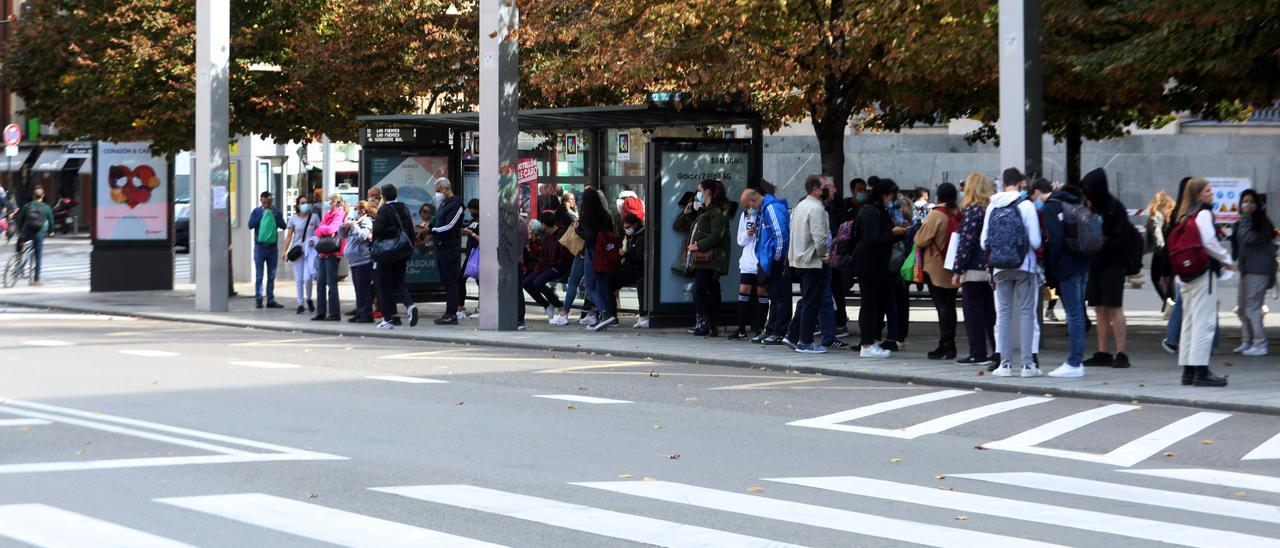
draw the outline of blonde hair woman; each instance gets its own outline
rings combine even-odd
[[[986,176],[977,172],[969,174],[964,181],[964,198],[961,204],[961,217],[953,283],[962,288],[962,303],[965,320],[964,324],[969,346],[969,356],[957,360],[956,364],[967,365],[988,366],[999,361],[993,359],[996,355],[994,329],[996,314],[986,255],[981,248],[980,241],[986,210],[995,191],[993,182]]]
[[[1150,274],[1153,285],[1162,302],[1162,308],[1168,314],[1172,309],[1174,295],[1169,263],[1165,248],[1166,244],[1165,240],[1168,230],[1172,228],[1171,218],[1175,204],[1173,199],[1167,192],[1159,191],[1153,197],[1146,207],[1148,218],[1146,222],[1146,232],[1147,244],[1152,252]]]

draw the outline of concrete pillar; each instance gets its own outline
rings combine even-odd
[[[999,99],[1000,169],[1016,167],[1029,176],[1040,175],[1043,170],[1042,136],[1043,132],[1041,58],[1041,9],[1039,0],[999,0]]]
[[[487,330],[514,330],[518,324],[516,299],[521,298],[517,272],[520,251],[516,232],[518,224],[517,191],[518,123],[518,49],[515,41],[507,39],[518,26],[518,10],[513,0],[481,0],[479,4],[480,14],[479,68],[480,72],[480,137],[479,160],[481,216],[480,223],[480,327]]]
[[[326,200],[331,196],[336,193],[336,174],[333,167],[333,145],[327,135],[322,137],[322,174],[324,199]]]
[[[199,267],[196,278],[196,310],[222,313],[229,310],[230,277],[229,256],[229,130],[230,0],[197,0],[196,79],[196,146],[193,176],[192,209],[200,213],[193,216],[196,227],[192,252]]]

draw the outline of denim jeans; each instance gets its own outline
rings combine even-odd
[[[42,267],[43,243],[46,235],[38,233],[31,238],[34,263],[33,281],[38,282],[40,279]],[[23,240],[19,238],[18,251],[21,252]]]
[[[798,310],[789,327],[787,338],[795,343],[806,345],[813,343],[814,327],[818,322],[821,311],[830,307],[829,289],[824,291],[824,282],[828,279],[823,268],[802,269],[795,269],[801,279],[801,297],[798,303]],[[825,292],[828,296],[827,300],[822,300]]]
[[[317,269],[316,311],[317,315],[326,315],[330,317],[337,317],[341,315],[337,275],[341,256],[319,257]]]
[[[558,298],[551,284],[563,276],[562,272],[558,269],[553,267],[540,273],[528,276],[523,279],[522,287],[540,307],[553,306],[560,309],[563,304]]]
[[[835,334],[837,319],[837,304],[833,292],[833,280],[834,274],[830,266],[824,266],[825,276],[825,284],[823,290],[823,295],[818,314],[818,319],[821,335],[821,345],[826,346],[832,345],[836,339]]]
[[[566,313],[570,312],[578,292],[578,287],[585,274],[584,258],[581,255],[574,258],[566,285],[564,304],[563,308]],[[587,294],[587,300],[590,300],[590,291]],[[583,310],[590,309],[584,304]]]
[[[1058,294],[1065,312],[1068,335],[1068,353],[1065,363],[1072,366],[1081,366],[1084,355],[1086,342],[1085,323],[1085,293],[1087,274],[1083,272],[1077,275],[1058,280]]]
[[[609,291],[607,273],[597,273],[592,265],[593,249],[585,249],[582,259],[585,285],[589,296],[597,309],[597,317],[601,320],[614,316],[614,311],[607,309],[609,301],[607,297]]]
[[[278,246],[274,244],[255,244],[253,258],[256,272],[255,281],[255,301],[262,301],[264,294],[263,284],[265,275],[266,281],[265,294],[267,302],[275,302],[274,287],[279,257]]]

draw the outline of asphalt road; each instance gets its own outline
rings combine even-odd
[[[445,546],[487,543],[515,546],[610,546],[636,543],[681,546],[880,546],[908,544],[963,546],[1035,545],[1138,546],[1166,543],[1207,546],[1279,546],[1280,534],[1280,421],[1275,417],[1171,407],[979,392],[582,354],[560,354],[272,332],[10,309],[0,316],[0,461],[0,545],[77,546]]]

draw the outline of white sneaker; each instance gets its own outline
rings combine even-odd
[[[1080,378],[1084,376],[1085,368],[1083,365],[1075,366],[1065,363],[1060,366],[1048,374],[1049,377],[1058,378]]]
[[[992,372],[992,376],[1005,377],[1013,377],[1014,373],[1012,368],[1008,363],[1002,364]]]
[[[635,323],[634,328],[639,329],[646,329],[650,327],[650,322],[648,316],[642,316],[637,319]]]
[[[1231,351],[1234,353],[1239,354],[1248,352],[1252,347],[1251,343],[1247,342],[1244,342],[1240,345]]]
[[[1034,364],[1029,364],[1023,366],[1021,370],[1020,376],[1024,378],[1034,377],[1038,377],[1043,375],[1042,371]]]
[[[388,321],[384,320],[377,325],[377,329],[388,330],[393,330],[394,324]]]
[[[456,318],[459,320],[466,320],[468,316],[467,316],[466,312],[462,311],[458,311],[456,314]]]
[[[891,352],[882,348],[877,344],[872,344],[874,345],[862,347],[860,350],[860,358],[888,358],[891,356]]]
[[[567,316],[561,315],[554,315],[549,321],[549,325],[559,326],[563,326],[569,323]]]
[[[1250,348],[1243,351],[1242,355],[1251,357],[1264,356],[1268,355],[1269,351],[1267,345],[1262,345],[1258,346],[1254,346]]]
[[[596,314],[590,314],[578,320],[577,323],[581,325],[591,326],[597,323],[598,319]]]

